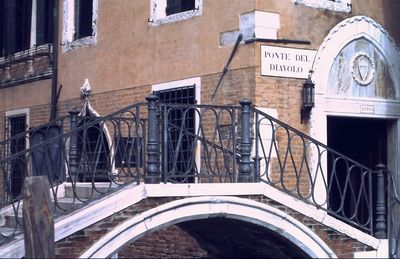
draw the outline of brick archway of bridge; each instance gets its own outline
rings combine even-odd
[[[313,257],[326,257],[335,255],[339,257],[353,257],[355,252],[384,249],[384,242],[373,237],[339,220],[332,217],[325,212],[288,195],[268,185],[261,183],[242,184],[166,184],[127,186],[113,194],[103,198],[70,215],[56,222],[56,238],[57,256],[64,257],[87,257],[92,256],[101,257],[115,253],[123,246],[155,230],[164,228],[171,225],[216,217],[224,217],[231,220],[236,220],[258,226],[278,234],[306,254]],[[118,238],[125,236],[123,240]]]
[[[313,258],[329,258],[336,257],[334,253],[324,241],[308,228],[297,220],[283,212],[271,206],[249,199],[225,196],[215,197],[206,196],[180,199],[158,206],[140,214],[118,225],[93,245],[80,256],[83,258],[99,258],[110,257],[124,246],[141,237],[147,233],[175,224],[192,221],[203,220],[204,228],[212,218],[221,217],[225,219],[232,219],[252,223],[264,227],[269,232],[275,233],[288,242],[281,245],[293,249],[302,250],[291,253],[306,255]]]

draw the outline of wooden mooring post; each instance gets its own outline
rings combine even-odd
[[[54,231],[54,222],[52,208],[52,202],[50,198],[50,186],[47,177],[43,176],[35,176],[33,177],[29,177],[25,179],[24,188],[23,208],[24,230],[25,256],[27,258],[55,258]]]

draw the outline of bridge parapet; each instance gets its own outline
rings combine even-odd
[[[213,195],[212,189],[206,184],[235,183],[234,192],[226,195],[239,196],[240,182],[262,182],[271,189],[268,194],[263,192],[255,194],[270,197],[276,191],[284,193],[293,200],[307,205],[315,213],[323,219],[335,219],[345,225],[349,224],[370,234],[379,229],[380,238],[386,237],[385,228],[386,212],[381,199],[379,206],[379,227],[374,226],[375,205],[373,199],[374,171],[363,166],[297,130],[250,106],[251,102],[247,100],[241,102],[241,106],[225,106],[174,104],[159,103],[153,96],[147,103],[136,104],[104,117],[90,117],[72,112],[68,130],[65,126],[58,135],[47,138],[28,149],[0,159],[0,169],[6,179],[6,193],[2,205],[14,213],[15,219],[13,223],[14,235],[23,222],[19,216],[19,209],[22,205],[20,199],[24,193],[15,190],[13,183],[13,169],[17,169],[22,178],[35,174],[47,175],[52,184],[52,192],[57,215],[62,216],[83,205],[87,206],[101,194],[108,194],[114,191],[114,187],[123,188],[127,184],[155,183],[155,189],[170,188],[169,192],[159,194],[158,199],[170,193],[178,192],[186,185],[192,188],[206,188],[209,193],[201,195]],[[62,187],[66,180],[72,187],[70,203],[63,203],[60,199],[63,195]],[[86,182],[89,187],[88,195],[83,197],[77,189],[81,182]],[[2,233],[1,242],[13,236]],[[385,188],[377,187],[382,191],[385,197]],[[147,191],[154,187],[148,184]],[[100,181],[107,183],[106,189]],[[175,183],[172,187],[164,183]],[[287,207],[286,201],[280,201]],[[188,193],[182,197],[192,196]],[[378,246],[370,244],[374,249]]]

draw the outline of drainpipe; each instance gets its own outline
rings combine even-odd
[[[52,75],[51,97],[51,108],[50,121],[54,120],[56,118],[57,106],[57,93],[58,69],[57,71],[58,63],[58,32],[59,4],[59,0],[54,0],[53,19],[53,37],[52,41],[53,43],[53,52],[52,69],[53,77]]]

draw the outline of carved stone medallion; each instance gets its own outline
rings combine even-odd
[[[375,73],[375,66],[373,61],[371,57],[364,53],[359,53],[353,57],[351,63],[350,70],[351,68],[351,73],[354,79],[358,84],[362,86],[366,86],[370,84],[372,81],[374,77]]]

